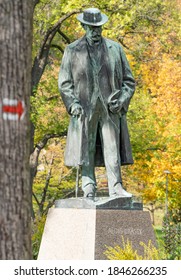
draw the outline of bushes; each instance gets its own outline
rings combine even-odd
[[[41,242],[43,232],[46,219],[46,217],[45,215],[41,217],[39,216],[38,215],[34,221],[32,221],[32,247],[33,255],[33,259],[37,259]]]
[[[139,255],[136,250],[133,249],[131,241],[127,240],[125,241],[122,235],[122,246],[116,245],[115,247],[107,246],[105,247],[107,248],[105,252],[106,257],[110,260],[161,260],[165,259],[172,260],[181,260],[181,224],[180,220],[175,220],[175,215],[171,215],[174,214],[170,212],[163,220],[162,232],[162,236],[157,236],[158,242],[158,248],[154,247],[150,241],[146,244],[142,242],[139,243],[144,249],[143,255]]]
[[[141,242],[140,243],[141,247],[142,245],[144,249],[144,253],[143,255],[139,255],[136,249],[135,251],[132,247],[132,244],[127,238],[126,243],[123,236],[122,237],[122,247],[118,246],[118,245],[114,247],[108,246],[106,246],[107,250],[104,253],[110,261],[111,260],[159,260],[165,257],[163,253],[162,253],[155,247],[153,245],[150,240],[147,246],[145,243]]]
[[[174,260],[181,260],[181,226],[180,217],[178,216],[179,219],[175,219],[175,214],[174,216],[172,212],[169,212],[167,216],[164,217],[163,222],[163,226],[162,230],[163,234],[163,238],[164,248],[167,255],[167,259]]]

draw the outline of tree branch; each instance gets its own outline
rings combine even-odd
[[[39,208],[41,214],[43,211],[44,205],[46,198],[46,196],[48,188],[49,185],[52,172],[52,167],[54,160],[54,154],[53,154],[50,162],[50,166],[46,179],[45,185],[43,191],[42,198],[40,203],[40,207]]]
[[[160,24],[161,24],[161,20],[157,19],[158,18],[153,18],[148,15],[144,14],[146,15],[138,15],[138,19],[141,18],[145,19],[151,22],[152,22],[157,25]]]
[[[161,147],[150,147],[145,150],[150,151],[148,150],[152,151],[159,151],[157,150],[164,152],[166,151],[167,147],[165,146]]]
[[[72,43],[71,42],[69,38],[60,30],[58,30],[59,35],[63,37],[68,44]]]
[[[39,208],[40,204],[40,203],[34,192],[32,192],[32,194]]]
[[[56,48],[62,52],[60,53],[64,53],[64,51],[62,47],[56,44],[51,44],[51,48]]]
[[[127,49],[130,50],[130,48],[125,44],[124,43],[122,39],[118,37],[117,38],[117,39],[119,42],[120,43]]]
[[[51,96],[46,98],[46,101],[50,101],[53,100],[61,98],[60,97],[60,95],[58,93],[57,95]]]
[[[44,135],[44,136],[40,142],[35,146],[34,150],[30,156],[30,167],[31,181],[33,184],[33,178],[36,176],[38,163],[39,157],[41,151],[46,145],[48,141],[49,140],[53,138],[59,138],[63,136],[65,136],[65,132],[64,132],[60,134],[50,134]]]
[[[47,61],[52,41],[57,32],[59,31],[60,27],[64,21],[73,15],[80,12],[80,10],[73,10],[72,12],[68,13],[60,18],[54,26],[49,29],[46,33],[43,40],[42,44],[39,51],[39,54],[35,57],[32,69],[32,88],[34,89],[38,84],[44,71]],[[33,91],[32,89],[32,93],[33,95]]]
[[[40,3],[41,0],[34,0],[33,3],[33,9],[35,9],[36,5]]]

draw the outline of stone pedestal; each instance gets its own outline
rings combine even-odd
[[[149,240],[151,240],[152,244],[156,246],[156,241],[154,231],[151,222],[150,215],[148,211],[142,211],[134,210],[136,211],[124,210],[98,210],[96,214],[96,222],[95,245],[95,249],[94,256],[95,254],[95,259],[102,260],[106,259],[106,256],[104,254],[105,248],[105,244],[113,247],[117,245],[122,245],[122,238],[123,236],[125,243],[127,239],[132,242],[132,246],[139,254],[143,255],[144,250],[140,243],[141,242],[148,244]]]
[[[131,198],[118,198],[112,199],[107,198],[107,200],[99,200],[94,202],[86,199],[69,199],[56,201],[55,208],[50,209],[47,218],[41,244],[38,259],[59,260],[102,260],[107,258],[104,254],[107,246],[121,245],[123,235],[125,242],[128,238],[132,243],[133,248],[136,249],[139,254],[143,254],[143,249],[140,245],[141,241],[147,244],[150,239],[155,246],[156,244],[155,235],[152,227],[149,212],[142,211],[141,203],[137,202],[134,204]]]
[[[96,211],[92,209],[83,209],[53,208],[49,210],[45,226],[40,248],[38,259],[43,260],[93,260],[94,258],[95,231]]]
[[[55,203],[55,207],[58,208],[67,208],[88,209],[108,209],[127,210],[143,210],[143,205],[141,200],[136,197],[129,198],[125,197],[118,197],[114,198],[106,197],[99,197],[92,200],[84,198],[73,198],[56,200]]]

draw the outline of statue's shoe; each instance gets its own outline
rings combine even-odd
[[[121,184],[117,184],[114,188],[112,193],[109,195],[112,197],[119,197],[117,196],[122,197],[132,197],[132,194],[128,192],[123,188]]]
[[[84,192],[84,197],[90,199],[92,199],[93,200],[95,196],[96,188],[93,184],[89,184],[87,185],[83,188]]]

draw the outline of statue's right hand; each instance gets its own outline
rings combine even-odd
[[[72,105],[71,109],[71,113],[73,116],[74,117],[79,116],[83,114],[83,109],[81,105],[77,103],[76,103]]]

